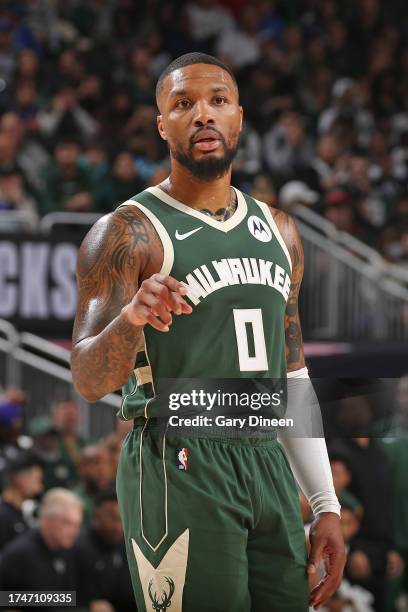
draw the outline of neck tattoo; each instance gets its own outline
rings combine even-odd
[[[227,206],[214,211],[205,208],[203,209],[199,209],[199,213],[200,212],[209,216],[218,221],[223,222],[227,221],[234,213],[237,207],[237,198],[235,190],[231,190],[231,198],[230,202]]]

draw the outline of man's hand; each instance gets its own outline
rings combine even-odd
[[[172,322],[172,312],[177,315],[184,314],[190,314],[193,308],[181,297],[187,293],[187,289],[183,284],[172,277],[156,273],[149,278],[143,281],[139,289],[130,303],[122,309],[122,313],[127,319],[131,323],[136,326],[142,326],[149,324],[158,331],[167,332]]]
[[[311,546],[309,555],[308,566],[308,571],[309,575],[314,575],[318,570],[319,564],[323,560],[325,564],[326,574],[312,590],[310,596],[310,605],[317,609],[325,603],[338,588],[341,582],[345,563],[345,550],[343,537],[340,524],[340,518],[336,513],[328,512],[319,515],[312,524],[309,537]]]

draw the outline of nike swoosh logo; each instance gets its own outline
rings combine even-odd
[[[187,238],[198,231],[202,229],[202,226],[199,227],[194,229],[186,233],[181,234],[178,230],[176,230],[175,235],[176,239],[179,240],[183,240]]]

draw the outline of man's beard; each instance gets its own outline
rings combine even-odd
[[[198,160],[194,159],[193,154],[194,143],[191,143],[187,152],[184,152],[179,146],[171,150],[172,156],[198,180],[209,182],[222,177],[227,173],[236,154],[238,149],[238,140],[230,149],[226,144],[225,140],[222,137],[221,142],[224,148],[224,155],[220,157],[209,155]]]

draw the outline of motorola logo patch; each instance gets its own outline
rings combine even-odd
[[[272,238],[272,232],[270,228],[266,222],[257,216],[253,215],[248,218],[248,228],[253,237],[262,242],[269,242]]]

